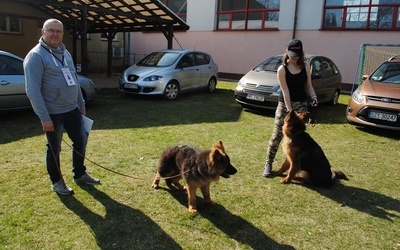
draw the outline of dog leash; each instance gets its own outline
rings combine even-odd
[[[310,108],[310,112],[309,125],[310,123],[312,127],[314,127],[316,123],[316,117],[317,111],[316,106],[311,106]]]
[[[118,175],[133,179],[140,180],[150,180],[150,178],[146,178],[142,177],[134,176],[122,173],[109,168],[105,167],[98,163],[93,161],[74,149],[73,148],[68,142],[66,142],[64,138],[61,138],[64,143],[71,149],[82,157],[86,160],[99,167],[105,170],[113,173]],[[176,175],[167,177],[163,177],[159,176],[156,174],[156,178],[160,180],[163,180],[175,178],[181,176],[186,173],[190,171],[191,170],[188,170],[184,172]],[[53,153],[53,157],[55,160],[55,154],[51,146],[50,144],[50,147]],[[61,176],[61,170],[59,165],[57,163],[58,171],[59,171]],[[58,134],[54,132],[57,136],[58,136]]]

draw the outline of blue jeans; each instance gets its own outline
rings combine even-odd
[[[52,183],[58,182],[61,178],[60,157],[61,145],[64,128],[72,142],[72,169],[75,179],[81,177],[86,172],[86,168],[84,165],[84,158],[88,137],[88,133],[85,131],[82,116],[79,109],[78,108],[66,113],[49,115],[53,122],[55,131],[51,132],[46,132],[47,142],[46,163],[49,176]]]

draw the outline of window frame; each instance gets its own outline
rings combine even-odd
[[[0,17],[4,17],[5,18],[5,22],[6,30],[0,30],[0,33],[5,34],[22,34],[22,23],[20,18],[11,16],[3,15],[0,14]],[[18,21],[18,31],[12,31],[11,29],[12,27],[11,23],[11,19],[14,19]]]
[[[216,30],[219,31],[247,31],[247,30],[251,31],[260,30],[264,31],[267,30],[276,31],[278,30],[280,9],[280,0],[278,8],[262,8],[256,9],[258,8],[250,9],[250,0],[246,0],[245,7],[244,9],[226,10],[220,10],[221,2],[223,0],[218,0],[217,14],[216,21]],[[235,28],[234,21],[234,15],[240,15],[240,14],[244,15],[244,19],[242,20],[244,24],[243,28]],[[260,28],[252,28],[249,24],[253,20],[260,21]],[[267,21],[266,20],[269,13],[273,13],[273,14],[277,15],[276,21]],[[227,17],[227,22],[228,22],[226,27],[221,27],[220,24],[222,17],[223,16]],[[261,19],[250,19],[251,14],[257,14],[255,13],[261,14]],[[273,27],[269,27],[268,23],[273,23],[271,22],[276,22],[276,25]]]
[[[330,0],[325,0],[324,5],[323,13],[322,30],[340,30],[363,31],[367,30],[376,31],[400,31],[400,0],[396,3],[387,3],[383,4],[377,3],[373,3],[374,0],[368,0],[364,3],[352,4],[352,5],[344,3],[335,5],[327,3]],[[381,14],[382,14],[382,19],[386,17],[386,18],[392,19],[385,23],[385,27],[381,27],[379,20],[375,21],[371,19],[376,19]],[[341,18],[335,18],[338,13]],[[348,19],[351,18],[356,21],[352,21]],[[354,27],[350,27],[353,23]],[[331,19],[328,15],[332,16]]]
[[[186,5],[185,11],[186,10],[184,13],[177,13],[174,11],[172,11],[184,21],[186,22],[187,20],[187,0],[186,0],[184,4]],[[164,4],[166,6],[171,9],[169,6],[169,2],[175,1],[173,0],[160,0],[160,2]]]

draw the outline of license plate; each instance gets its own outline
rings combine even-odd
[[[247,97],[247,99],[259,101],[264,101],[265,99],[265,97],[261,95],[248,94]]]
[[[369,111],[368,116],[370,118],[375,119],[388,121],[392,122],[396,122],[397,120],[397,115],[385,113],[374,111]]]
[[[138,85],[133,83],[127,83],[123,86],[126,88],[133,89],[138,89]]]

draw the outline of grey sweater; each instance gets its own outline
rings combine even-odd
[[[25,82],[26,92],[34,111],[38,116],[42,122],[51,120],[49,115],[65,113],[71,111],[77,107],[81,110],[85,110],[85,105],[78,81],[72,57],[63,44],[60,45],[58,49],[51,48],[46,45],[41,38],[38,43],[27,55],[24,60]],[[62,72],[62,67],[68,67],[74,78],[76,85],[72,86],[68,86],[66,81]]]

